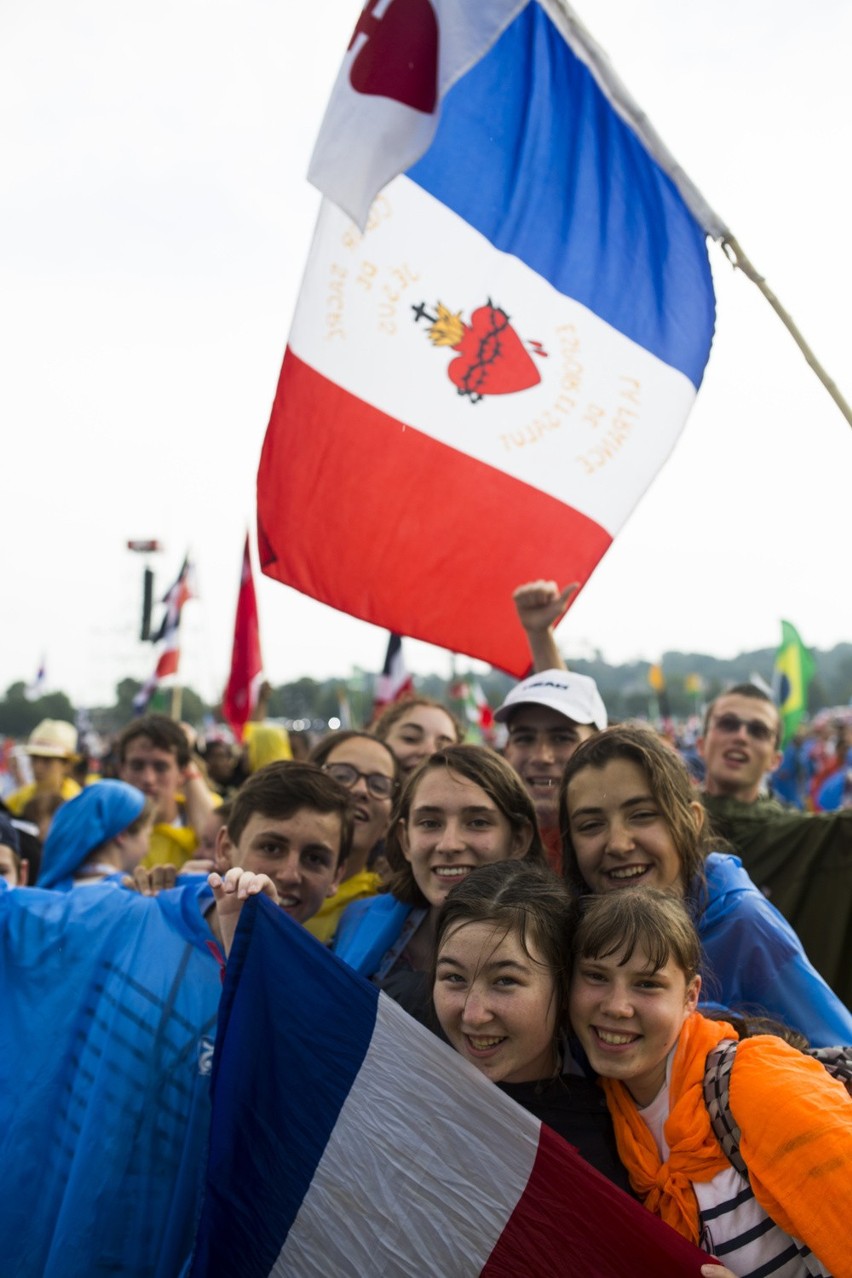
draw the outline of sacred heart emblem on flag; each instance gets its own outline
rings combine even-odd
[[[512,325],[506,312],[489,301],[473,311],[469,323],[462,321],[461,312],[453,313],[438,301],[435,315],[428,314],[425,302],[413,307],[415,322],[425,318],[430,322],[427,332],[432,345],[448,347],[460,353],[449,365],[447,372],[459,395],[469,398],[471,403],[478,403],[486,396],[516,393],[533,387],[541,381],[541,376],[525,344]],[[540,342],[528,342],[529,346],[541,357],[548,357]]]
[[[365,39],[351,66],[349,79],[353,89],[360,94],[387,97],[426,114],[431,114],[436,106],[439,36],[436,15],[429,0],[391,0],[379,18],[374,14],[380,0],[368,0],[359,18],[349,46],[350,50],[360,33]]]

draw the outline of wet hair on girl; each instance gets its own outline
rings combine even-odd
[[[574,891],[581,893],[590,891],[580,872],[572,841],[569,817],[568,794],[571,781],[586,768],[601,770],[613,760],[624,760],[638,765],[647,780],[651,795],[671,834],[681,862],[682,882],[685,894],[695,906],[703,902],[706,886],[704,863],[711,846],[708,820],[699,828],[692,805],[698,798],[688,772],[680,757],[651,729],[634,725],[622,725],[601,732],[581,743],[567,763],[560,788],[559,807],[564,874]]]
[[[419,707],[433,708],[442,711],[451,723],[456,742],[462,743],[464,735],[462,728],[455,716],[445,705],[436,699],[425,696],[413,696],[403,698],[387,706],[372,725],[371,730],[378,739],[385,741],[390,733],[391,729],[413,709]]]
[[[493,924],[500,937],[512,933],[517,935],[524,951],[531,960],[542,963],[553,976],[558,1011],[557,1028],[560,1033],[566,1030],[569,971],[568,925],[571,908],[571,898],[566,884],[548,868],[518,860],[509,860],[489,864],[476,869],[452,889],[439,912],[436,929],[431,985],[435,984],[437,960],[444,938],[458,926],[479,922]],[[532,944],[540,957],[534,960],[530,950]]]
[[[403,903],[424,908],[429,904],[417,885],[410,865],[404,855],[399,835],[399,825],[408,823],[418,786],[427,773],[443,769],[479,786],[495,804],[507,820],[514,835],[529,833],[530,847],[521,862],[546,866],[547,862],[532,800],[518,775],[503,758],[490,749],[473,745],[459,744],[440,750],[425,760],[411,775],[397,801],[386,842],[386,854],[392,873],[386,888]]]
[[[572,965],[583,960],[604,959],[623,952],[621,963],[626,965],[638,949],[646,952],[652,972],[661,969],[671,960],[684,974],[688,985],[700,970],[701,948],[696,930],[683,902],[673,894],[650,888],[638,888],[615,891],[596,896],[586,896],[574,904],[570,921]]]

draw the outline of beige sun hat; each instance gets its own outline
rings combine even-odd
[[[26,753],[31,756],[74,760],[77,750],[77,732],[73,725],[65,721],[44,719],[31,733],[26,746]]]

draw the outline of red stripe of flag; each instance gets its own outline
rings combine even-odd
[[[599,524],[545,493],[397,421],[321,376],[287,349],[258,472],[258,543],[264,573],[347,613],[400,633],[477,657],[519,676],[528,671],[529,657],[525,637],[516,619],[510,595],[519,582],[540,577],[585,581],[612,539]]]
[[[526,1274],[569,1274],[584,1278],[623,1278],[628,1274],[653,1274],[653,1278],[683,1278],[700,1273],[700,1263],[712,1259],[648,1212],[635,1213],[636,1206],[599,1173],[580,1158],[567,1158],[565,1141],[551,1129],[542,1125],[537,1155],[527,1185],[481,1273],[480,1278],[514,1278]],[[625,1220],[617,1220],[618,1201],[626,1205]],[[566,1251],[566,1240],[570,1238],[570,1249]]]
[[[162,652],[158,660],[155,672],[155,678],[159,680],[169,676],[177,674],[179,667],[180,650],[177,646],[168,648]]]

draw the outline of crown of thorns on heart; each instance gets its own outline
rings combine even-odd
[[[461,311],[454,313],[440,302],[436,303],[435,314],[430,314],[424,301],[412,307],[415,324],[424,319],[428,321],[427,334],[434,347],[448,347],[460,353],[448,366],[447,373],[460,395],[468,398],[471,403],[478,403],[486,396],[514,393],[531,388],[541,381],[541,376],[526,346],[539,357],[546,358],[547,354],[540,342],[530,341],[525,344],[512,325],[506,311],[489,301],[473,311],[468,324],[463,320]]]

